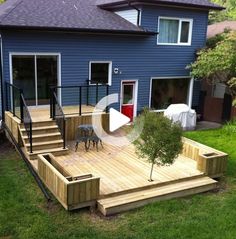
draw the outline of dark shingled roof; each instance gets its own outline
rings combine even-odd
[[[98,4],[102,4],[103,8],[107,4],[115,4],[122,2],[127,4],[128,1],[110,0],[7,0],[6,2],[0,5],[0,28],[18,28],[39,29],[62,30],[88,32],[92,31],[101,32],[138,33],[136,34],[153,34],[155,33],[146,31],[140,27],[133,24],[122,18],[116,14],[110,11],[102,9]],[[217,5],[210,3],[206,0],[193,0],[195,1],[187,0],[153,0],[153,2],[160,3],[183,3],[191,5],[202,6],[209,8],[217,8]],[[149,0],[141,2],[149,3]]]
[[[110,31],[138,33],[148,33],[141,28],[131,23],[112,12],[102,9],[96,5],[96,0],[7,0],[6,2],[0,5],[0,28],[6,27],[35,28],[35,29],[42,28],[71,30],[84,31]]]
[[[97,5],[105,9],[107,9],[121,5],[120,6],[130,3],[129,4],[135,5],[134,4],[146,3],[159,4],[173,5],[180,6],[186,6],[198,8],[212,9],[219,10],[223,10],[224,8],[207,0],[128,0],[130,1],[124,0],[97,0]]]

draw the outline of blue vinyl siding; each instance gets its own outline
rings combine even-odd
[[[63,33],[11,31],[3,31],[4,67],[4,79],[9,81],[9,53],[14,52],[61,53],[61,73],[62,85],[76,85],[85,84],[89,74],[89,61],[112,61],[113,69],[118,67],[122,74],[112,74],[112,85],[110,89],[110,93],[120,93],[121,84],[121,80],[138,80],[138,112],[143,107],[149,105],[150,83],[151,77],[189,76],[189,71],[185,69],[187,65],[194,61],[196,50],[204,46],[206,38],[208,12],[190,10],[186,9],[154,7],[143,7],[142,16],[142,26],[153,31],[157,31],[157,22],[158,16],[164,16],[193,18],[193,35],[192,46],[157,46],[157,36],[131,36],[83,34]],[[71,93],[65,94],[63,97],[67,98],[69,104]],[[119,103],[114,106],[119,109]],[[75,97],[70,101],[77,101]],[[193,96],[195,101],[198,96]],[[195,87],[197,91],[199,87]]]

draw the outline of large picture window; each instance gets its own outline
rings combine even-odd
[[[191,19],[182,19],[174,18],[160,17],[159,20],[159,27],[158,44],[180,45],[191,45],[192,32],[192,28],[193,20]]]
[[[151,92],[151,108],[154,110],[166,110],[169,105],[174,104],[183,103],[187,104],[188,100],[188,96],[190,83],[190,78],[172,78],[168,79],[152,79]]]
[[[90,84],[106,84],[111,85],[112,71],[112,63],[110,62],[90,62]]]

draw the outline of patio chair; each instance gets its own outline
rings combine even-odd
[[[98,148],[99,142],[102,147],[103,148],[104,148],[103,145],[102,141],[95,133],[93,129],[90,133],[89,137],[88,138],[89,143],[88,148],[90,148],[91,141],[93,143],[93,147],[95,147],[96,144],[96,149],[98,153]]]
[[[75,148],[75,152],[77,152],[79,143],[81,143],[81,142],[85,144],[85,150],[88,151],[89,147],[87,146],[88,140],[90,133],[90,131],[88,127],[86,126],[80,125],[77,130],[76,143]]]
[[[98,137],[94,131],[93,127],[89,129],[88,144],[88,149],[90,148],[91,142],[93,143],[93,147],[97,146],[96,147],[98,153],[98,143],[99,145],[99,142],[103,149],[103,144],[101,139]]]

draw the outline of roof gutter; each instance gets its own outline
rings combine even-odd
[[[209,6],[211,5],[203,5],[187,3],[175,2],[171,2],[167,0],[158,1],[156,0],[145,0],[147,1],[139,0],[131,0],[128,2],[132,2],[134,6],[134,4],[141,4],[145,5],[150,4],[157,5],[161,5],[165,4],[169,6],[176,6],[192,8],[207,10],[224,10],[225,8],[219,5]],[[116,8],[123,7],[127,6],[127,2],[126,0],[122,0],[120,1],[103,4],[99,4],[98,6],[103,9],[111,9]]]
[[[109,34],[128,35],[132,35],[149,36],[159,34],[156,32],[142,30],[138,31],[139,30],[128,30],[102,29],[97,29],[69,28],[50,27],[32,26],[24,26],[4,25],[0,25],[1,30],[2,29],[9,30],[27,30],[44,31],[61,32],[76,33],[95,34]]]
[[[130,7],[136,10],[138,14],[137,23],[138,26],[140,26],[140,20],[141,10],[135,6],[132,5],[130,0],[128,0],[128,3],[129,7]]]

